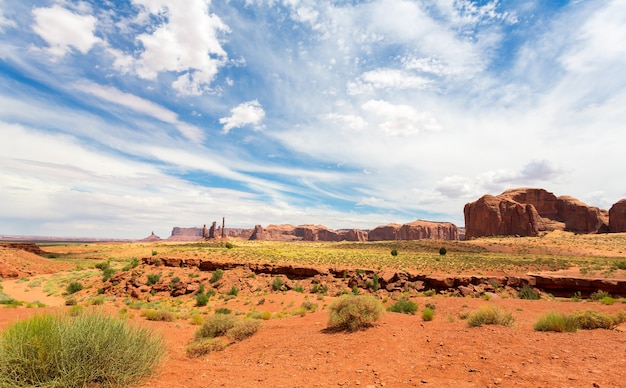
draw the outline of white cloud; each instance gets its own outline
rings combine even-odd
[[[362,110],[382,120],[378,125],[388,136],[408,136],[416,134],[422,130],[437,131],[441,129],[441,125],[435,117],[428,112],[418,112],[413,107],[403,104],[397,105],[381,100],[370,100],[362,105]]]
[[[16,23],[12,20],[8,19],[4,17],[4,14],[2,9],[0,9],[0,33],[4,32],[5,27],[16,27]],[[0,5],[2,5],[2,2],[0,2]]]
[[[342,129],[346,129],[355,131],[359,131],[365,129],[368,125],[367,121],[365,121],[362,117],[354,115],[347,115],[335,113],[331,113],[324,116],[324,118],[330,121],[339,125]]]
[[[377,70],[369,71],[362,74],[356,82],[349,82],[347,93],[350,95],[358,95],[373,91],[376,89],[394,89],[398,90],[409,89],[425,89],[433,82],[425,77],[416,76],[401,70],[391,69],[379,69]]]
[[[86,54],[93,46],[101,41],[94,33],[96,26],[96,18],[91,15],[79,15],[58,5],[55,5],[49,8],[33,8],[33,12],[35,23],[31,28],[50,46],[45,50],[54,57],[62,57],[66,54],[70,53],[72,48],[76,49],[83,54]]]
[[[223,133],[228,133],[233,129],[242,127],[248,125],[253,125],[255,129],[259,129],[260,127],[259,123],[265,118],[265,112],[261,105],[257,100],[240,103],[239,105],[231,109],[231,116],[220,118],[219,123],[224,124]]]
[[[210,0],[173,1],[163,0],[133,0],[134,4],[143,7],[146,13],[137,19],[151,20],[149,14],[161,19],[161,23],[152,27],[150,32],[143,33],[135,38],[141,43],[142,48],[135,64],[136,73],[142,78],[155,79],[160,72],[173,72],[179,74],[178,79],[171,86],[183,95],[200,95],[208,90],[220,67],[227,63],[228,56],[220,41],[219,34],[230,32],[230,28],[216,15],[209,11]],[[123,56],[117,63],[118,68],[125,69],[125,60]]]

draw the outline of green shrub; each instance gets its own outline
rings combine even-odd
[[[261,321],[254,319],[247,319],[243,320],[239,320],[235,323],[233,327],[226,331],[226,335],[230,338],[235,341],[240,341],[253,335],[260,329],[261,325]]]
[[[231,296],[235,296],[235,298],[238,294],[239,290],[234,284],[229,291],[228,290],[227,295]]]
[[[208,338],[212,338],[222,336],[226,334],[228,330],[235,326],[236,318],[231,315],[223,314],[215,314],[207,319],[203,324],[198,330],[195,335],[195,339]]]
[[[393,304],[387,308],[388,311],[393,312],[406,314],[410,315],[414,315],[418,309],[418,305],[414,302],[410,300],[402,299]]]
[[[141,310],[140,316],[144,317],[148,320],[153,321],[160,321],[171,322],[177,319],[176,318],[175,315],[167,311],[161,310]]]
[[[600,299],[600,303],[601,303],[605,305],[611,305],[615,303],[616,301],[617,300],[610,296],[607,296]]]
[[[67,293],[69,294],[73,294],[83,289],[83,287],[82,283],[78,282],[70,282],[66,288]]]
[[[518,292],[518,298],[522,299],[531,300],[536,300],[540,299],[539,295],[537,292],[527,285],[524,285]]]
[[[495,325],[510,326],[514,323],[514,319],[511,313],[502,311],[492,305],[485,305],[478,310],[470,313],[467,319],[468,327],[475,327],[483,325]]]
[[[345,295],[331,304],[329,307],[329,313],[328,328],[332,330],[341,330],[354,331],[364,329],[373,325],[373,323],[382,317],[384,309],[380,301],[371,296],[365,295]]]
[[[626,270],[626,260],[622,260],[620,261],[616,261],[614,264],[615,268],[617,269]]]
[[[223,270],[222,270],[218,268],[212,274],[212,276],[209,281],[210,283],[214,283],[220,280],[222,277],[224,273]]]
[[[447,249],[445,247],[441,247],[439,250],[439,254],[442,256],[445,256],[447,253]]]
[[[272,283],[272,289],[275,291],[280,291],[282,288],[284,284],[283,278],[275,277]]]
[[[315,293],[323,294],[325,295],[328,291],[328,286],[326,285],[322,285],[315,283],[314,283],[311,289],[311,293],[317,294]]]
[[[100,296],[102,295],[91,298],[89,301],[89,304],[94,305],[103,305],[105,300],[104,296]]]
[[[222,307],[223,308],[219,308],[215,309],[215,314],[231,314],[232,311],[230,309]]]
[[[174,284],[176,284],[180,282],[181,281],[179,277],[175,277],[171,279],[171,283]]]
[[[128,325],[125,321],[106,316],[100,313],[90,312],[71,317],[67,315],[53,314],[38,315],[11,325],[4,331],[0,341],[0,387],[59,387],[124,386],[135,385],[154,371],[164,354],[165,347],[161,338],[155,336],[147,329]]]
[[[590,310],[585,311],[577,312],[571,314],[571,318],[576,322],[578,328],[585,330],[600,329],[610,329],[614,327],[617,323],[616,317],[609,315]]]
[[[210,298],[209,297],[209,296],[204,293],[199,293],[201,292],[197,293],[195,298],[196,300],[196,306],[201,307],[206,306],[208,303]]]
[[[391,255],[395,257],[396,256],[398,255],[398,250],[394,248],[394,249],[391,250]]]
[[[231,249],[235,246],[230,242],[226,242],[225,246],[227,249]]]
[[[76,316],[82,314],[84,310],[84,307],[80,305],[72,305],[68,311],[68,315],[71,316]]]
[[[106,262],[101,262],[96,264],[94,267],[103,271],[106,269],[110,268],[110,261],[104,261]]]
[[[151,285],[155,284],[160,280],[161,276],[161,274],[151,274],[147,275],[147,285]]]
[[[115,269],[111,268],[105,268],[103,271],[103,276],[102,281],[105,282],[109,280],[115,273],[116,272]]]
[[[187,345],[186,350],[187,355],[191,358],[196,358],[217,351],[222,351],[228,346],[228,342],[220,338],[203,338],[194,341]]]
[[[599,301],[606,297],[611,297],[611,296],[608,292],[600,290],[598,290],[590,295],[589,299],[596,301]]]
[[[573,332],[577,331],[578,327],[577,322],[569,316],[565,314],[561,314],[553,311],[551,311],[546,314],[542,316],[535,322],[534,327],[535,332],[536,331],[569,332]]]
[[[432,321],[434,317],[434,310],[433,310],[429,308],[425,308],[422,312],[421,316],[423,321]]]

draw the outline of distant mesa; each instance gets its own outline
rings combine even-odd
[[[465,228],[465,237],[468,239],[485,236],[509,235],[528,236],[536,236],[545,231],[558,230],[569,231],[579,233],[604,233],[609,231],[609,212],[586,204],[570,196],[557,196],[543,189],[533,188],[520,188],[508,190],[497,196],[485,195],[474,202],[466,204],[464,208]]]
[[[143,239],[137,241],[142,242],[152,242],[161,241],[161,238],[158,236],[153,233],[155,232],[152,232],[151,235]]]
[[[397,224],[389,224],[384,226],[380,226],[372,230],[368,234],[368,241],[399,240],[419,240],[423,239],[446,240],[459,240],[459,230],[455,224],[448,222],[437,222],[421,220],[417,220],[412,222],[401,225]]]

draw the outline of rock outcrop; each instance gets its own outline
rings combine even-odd
[[[466,235],[467,239],[484,236],[503,235],[536,236],[541,232],[552,230],[563,230],[581,233],[595,233],[608,231],[609,216],[607,211],[586,204],[570,196],[563,196],[557,197],[552,193],[542,189],[522,188],[505,191],[498,196],[486,195],[474,202],[466,204],[464,208]]]
[[[328,228],[322,225],[303,225],[295,226],[287,224],[280,225],[268,225],[265,229],[260,225],[256,225],[249,240],[287,241],[299,240],[304,241],[328,241],[332,242],[343,241],[367,241],[367,232],[359,230],[353,229],[340,230],[336,231]]]
[[[610,232],[615,233],[619,233],[626,232],[626,198],[620,200],[611,207],[609,211],[609,228]]]
[[[161,241],[161,238],[153,232],[152,231],[151,235],[143,239],[137,241],[142,242],[152,242]]]
[[[425,239],[448,240],[459,240],[458,228],[454,224],[447,222],[436,222],[430,221],[418,220],[413,222],[401,225],[392,223],[384,226],[380,226],[372,230],[368,234],[368,241],[398,240],[416,240]]]

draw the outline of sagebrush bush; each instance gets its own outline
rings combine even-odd
[[[83,289],[83,287],[82,283],[78,282],[70,282],[66,288],[67,293],[69,294],[73,294]]]
[[[214,283],[218,281],[222,278],[224,272],[220,269],[216,269],[212,274],[212,276],[209,281],[210,283]]]
[[[374,322],[378,320],[382,317],[384,310],[382,303],[377,299],[368,295],[345,295],[331,304],[329,307],[329,313],[328,328],[332,330],[341,330],[354,331],[364,329],[372,326]]]
[[[236,321],[233,327],[227,330],[226,335],[228,337],[235,341],[240,341],[253,335],[260,329],[261,325],[261,321],[256,319],[245,319]]]
[[[148,320],[153,321],[160,321],[171,322],[176,320],[176,316],[172,313],[162,310],[141,310],[140,316],[144,317]]]
[[[434,317],[434,310],[433,310],[429,308],[425,308],[422,312],[421,316],[423,321],[432,321]]]
[[[531,300],[536,300],[540,299],[540,297],[538,293],[533,289],[527,285],[525,285],[517,292],[518,298],[522,299]]]
[[[228,342],[220,338],[203,338],[192,342],[187,345],[186,350],[187,355],[191,358],[196,358],[217,351],[222,351],[228,346]]]
[[[492,305],[485,305],[478,310],[471,312],[466,320],[469,327],[477,327],[483,325],[495,325],[510,326],[514,323],[514,319],[511,313],[499,310],[498,308]]]
[[[405,299],[401,299],[396,302],[388,307],[387,310],[391,312],[401,313],[410,315],[414,315],[418,309],[418,305],[414,302],[410,300]]]
[[[577,331],[578,327],[577,322],[569,316],[567,314],[563,314],[551,311],[546,314],[542,316],[535,322],[534,327],[535,332],[536,331],[569,332],[573,332]]]
[[[223,314],[215,314],[209,318],[205,320],[204,324],[199,328],[195,335],[196,339],[207,338],[212,338],[222,336],[226,334],[228,330],[235,326],[236,318],[231,315]]]
[[[155,284],[160,280],[161,276],[161,274],[151,274],[147,275],[147,285],[151,285]]]
[[[618,317],[607,314],[605,314],[590,310],[576,312],[571,314],[571,318],[576,322],[578,328],[585,330],[600,329],[610,329],[620,323]]]
[[[135,384],[152,373],[164,355],[165,348],[163,340],[147,329],[129,325],[127,322],[107,316],[98,312],[89,312],[72,317],[67,315],[53,314],[38,315],[11,325],[4,331],[0,341],[0,387],[82,387],[103,386],[123,387]]]

